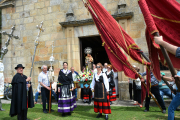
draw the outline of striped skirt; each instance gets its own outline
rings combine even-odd
[[[83,99],[85,100],[89,100],[89,95],[83,95]]]
[[[58,100],[58,112],[65,113],[70,112],[74,110],[74,108],[78,107],[77,106],[75,98],[75,93],[73,90],[72,95],[71,97],[62,97],[59,93]]]
[[[114,86],[112,90],[112,95],[110,97],[110,101],[116,101],[116,91]]]
[[[107,114],[111,114],[111,110],[110,106],[109,95],[107,95],[107,102],[100,102],[94,101],[94,112],[99,113],[97,112]]]
[[[92,98],[92,93],[91,89],[89,89],[81,88],[81,95],[82,97],[81,98],[85,100],[89,100],[91,98]],[[90,97],[90,98],[89,98],[89,97]]]

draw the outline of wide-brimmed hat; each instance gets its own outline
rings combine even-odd
[[[16,69],[20,68],[20,67],[24,69],[25,67],[24,68],[22,64],[18,64],[15,68]]]

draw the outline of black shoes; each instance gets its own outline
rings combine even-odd
[[[102,113],[99,113],[96,118],[102,117]]]
[[[178,107],[177,106],[176,111],[180,111],[180,108]]]
[[[46,114],[48,113],[47,110],[42,111]]]
[[[62,113],[62,117],[65,117],[65,113]]]
[[[105,115],[105,120],[108,120],[108,115]]]
[[[66,115],[66,113],[62,113],[62,117],[65,117]],[[71,115],[71,112],[68,112],[67,115]]]
[[[150,110],[145,109],[144,112],[148,112]]]
[[[166,110],[163,110],[162,113],[165,114],[166,112]]]

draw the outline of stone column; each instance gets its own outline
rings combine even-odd
[[[128,77],[125,76],[124,72],[119,72],[118,75],[118,80],[119,94],[119,99],[122,100],[128,100],[129,98],[129,88]],[[127,19],[122,19],[124,20],[119,20],[119,23],[124,30],[127,31]],[[126,56],[127,54],[123,51],[125,50],[121,49]],[[128,56],[128,61],[130,59],[128,55],[127,58]]]

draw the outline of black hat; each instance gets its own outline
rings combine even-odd
[[[17,69],[20,67],[24,69],[25,67],[24,68],[22,64],[19,64],[14,68]]]

